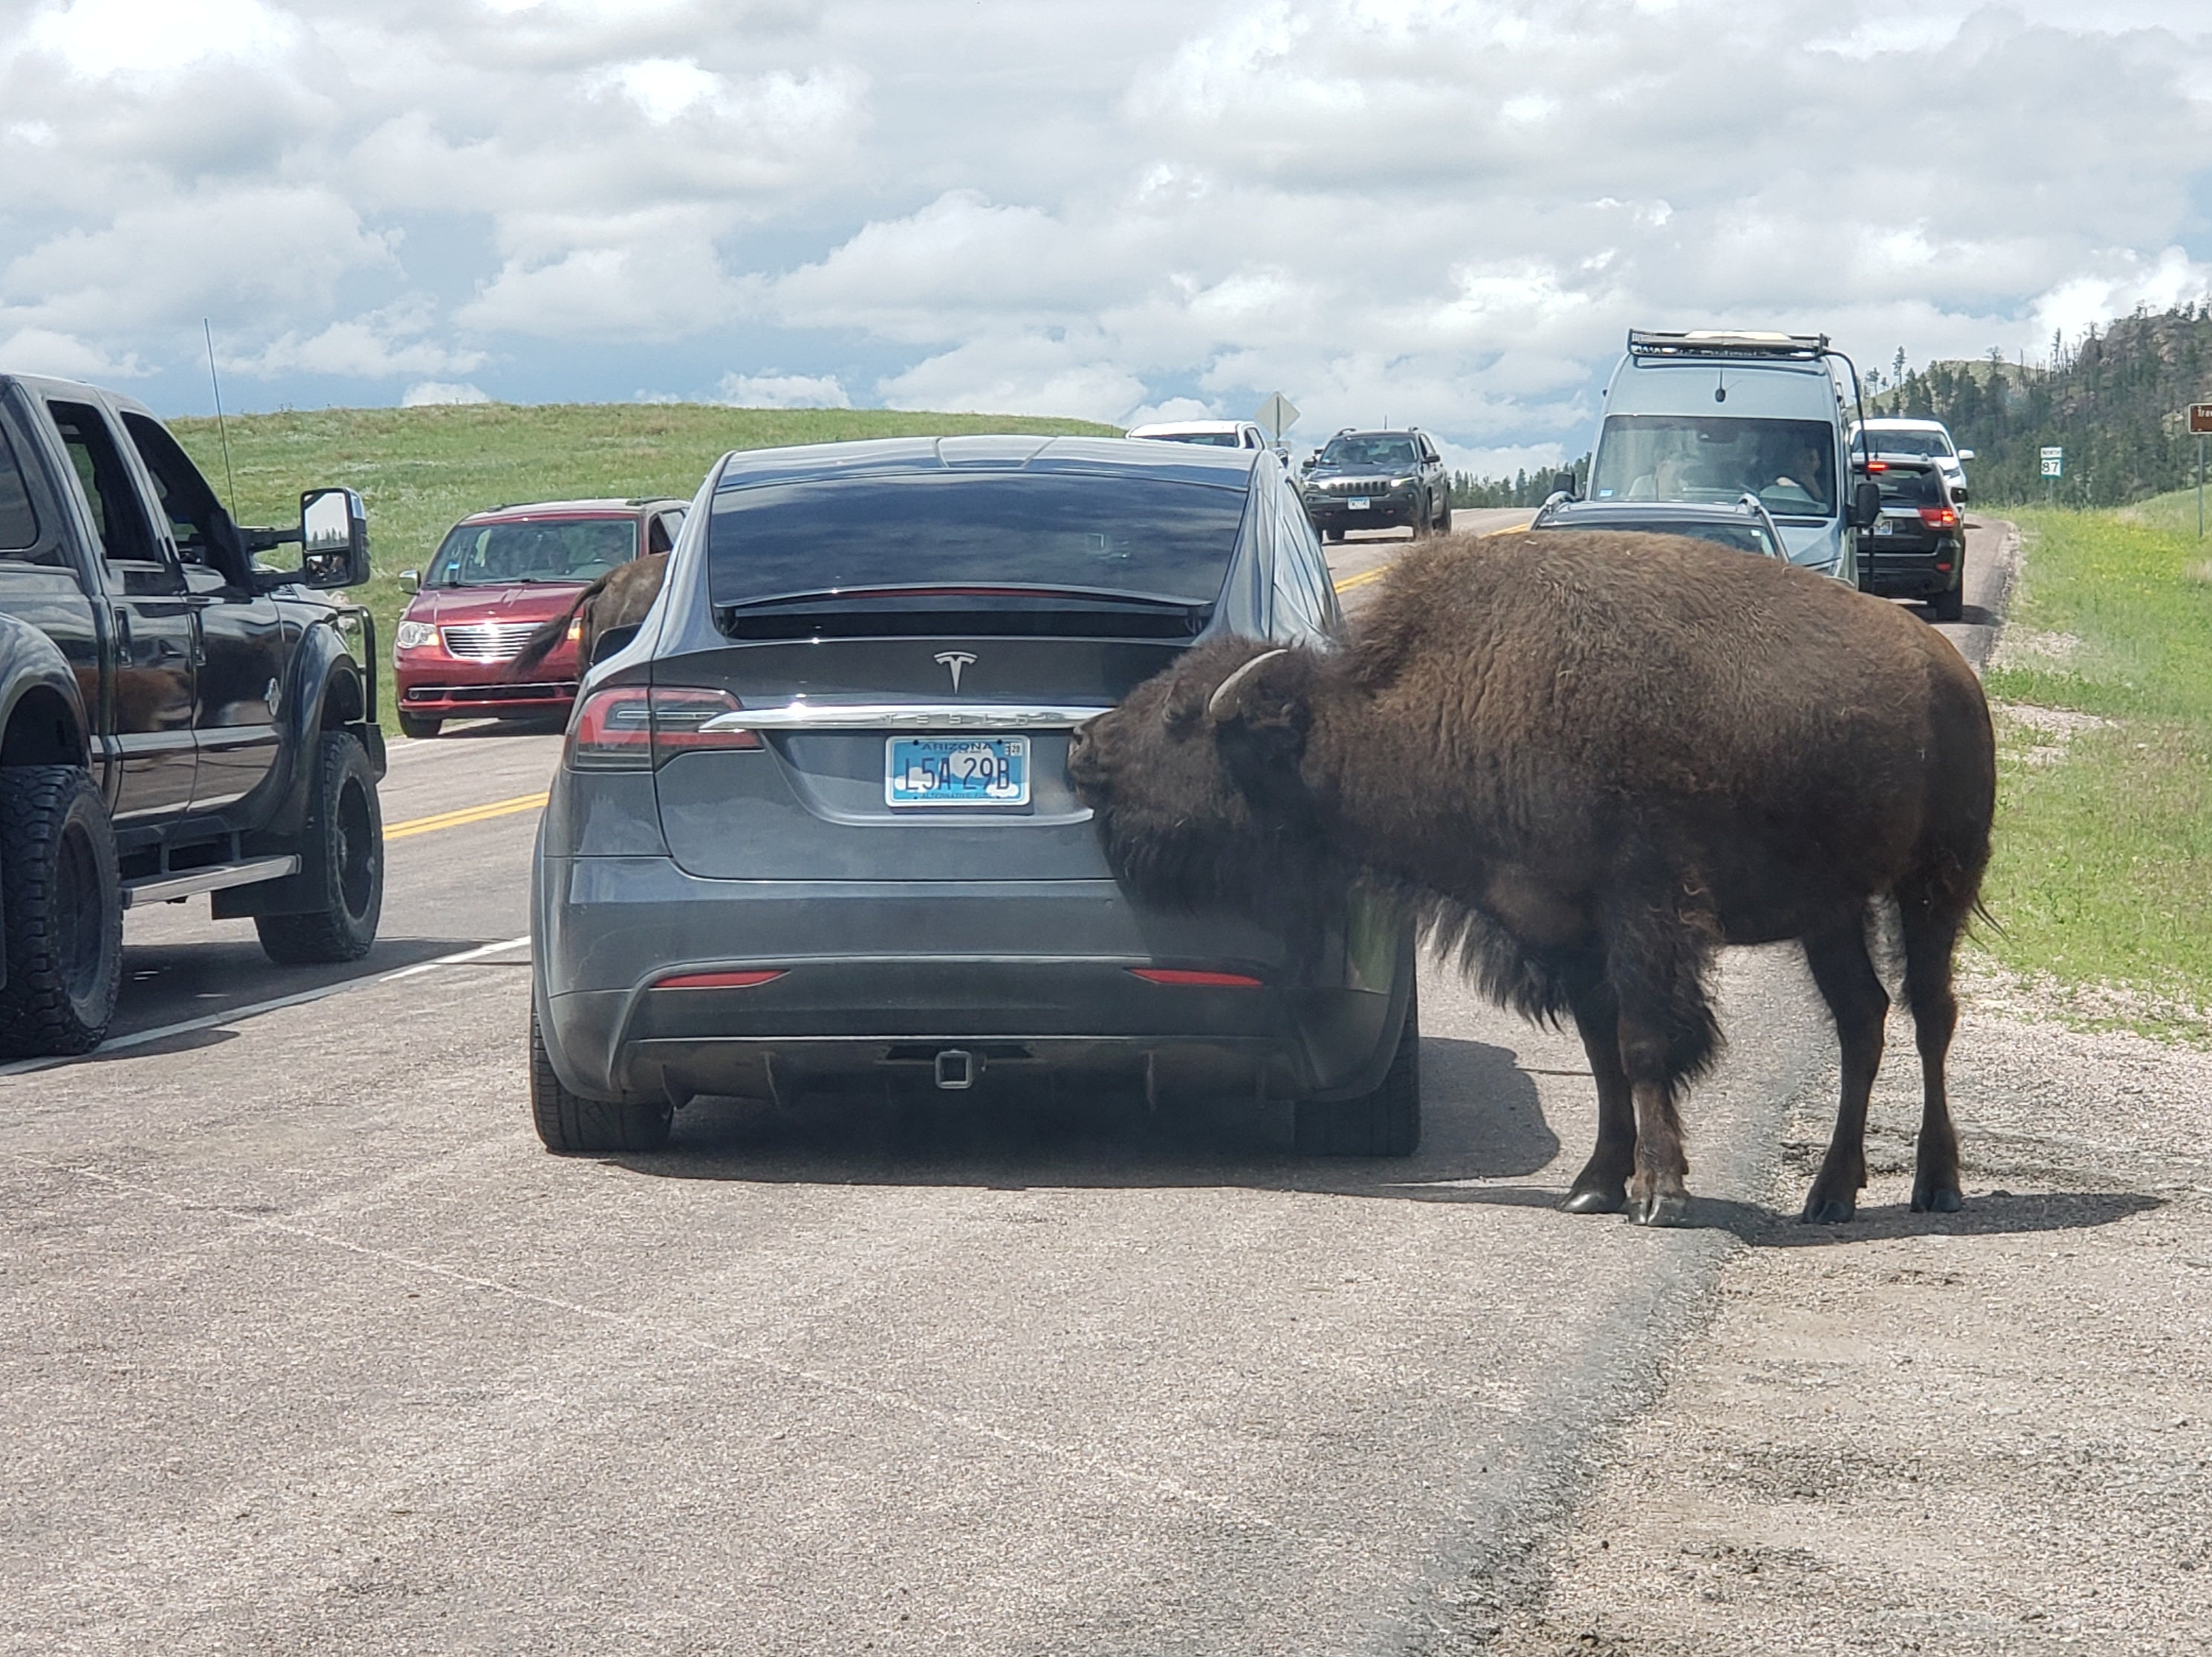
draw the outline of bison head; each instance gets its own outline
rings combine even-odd
[[[1249,640],[1227,638],[1200,645],[1076,732],[1068,768],[1078,793],[1100,817],[1109,861],[1121,878],[1149,898],[1184,907],[1271,907],[1319,876],[1329,861],[1322,845],[1315,797],[1302,768],[1312,718],[1312,695],[1325,664],[1307,650],[1269,647]]]

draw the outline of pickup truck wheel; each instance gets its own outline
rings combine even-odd
[[[1304,1155],[1407,1157],[1419,1148],[1421,1126],[1418,1005],[1409,986],[1407,1007],[1393,1059],[1381,1083],[1370,1092],[1342,1101],[1301,1101],[1295,1106],[1294,1137],[1297,1151]]]
[[[443,723],[441,719],[414,715],[403,711],[398,714],[398,722],[402,734],[411,739],[428,739],[437,736]]]
[[[323,907],[310,913],[258,916],[255,923],[264,952],[276,963],[289,965],[344,962],[365,956],[374,939],[380,914],[384,869],[381,822],[374,771],[360,741],[349,732],[324,732],[315,751],[317,768],[305,833],[307,865],[323,868]]]
[[[665,1103],[639,1105],[600,1102],[574,1094],[562,1086],[547,1053],[533,1005],[529,1022],[529,1088],[534,1126],[545,1148],[558,1154],[651,1151],[665,1147],[670,1134],[672,1108]]]
[[[0,986],[0,1051],[14,1058],[89,1053],[104,1039],[119,990],[122,945],[122,897],[113,833],[103,798],[88,771],[79,767],[41,765],[0,768],[0,904],[4,904],[5,984]]]

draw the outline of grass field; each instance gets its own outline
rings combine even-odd
[[[1980,944],[2003,968],[2077,992],[2074,1005],[2091,1018],[2206,1035],[2212,995],[2212,551],[2196,539],[2194,492],[2167,495],[2120,511],[2016,510],[2026,546],[2022,584],[2005,640],[1986,679],[1999,714],[2001,782],[1996,850],[1985,897],[2004,931],[1982,933]]]
[[[423,568],[451,524],[468,513],[503,503],[571,497],[669,495],[690,499],[715,458],[732,449],[890,436],[992,432],[1115,434],[1115,428],[1075,421],[998,416],[833,410],[761,410],[690,404],[488,405],[302,411],[232,417],[227,427],[240,521],[263,525],[296,523],[300,490],[322,485],[347,485],[362,493],[368,510],[375,578],[354,595],[375,615],[383,660],[377,665],[386,724],[392,724],[389,646],[394,621],[404,602],[398,572]],[[224,457],[214,420],[180,420],[171,428],[220,493],[228,495]]]

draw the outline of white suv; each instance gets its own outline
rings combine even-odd
[[[1930,459],[1946,479],[1957,502],[1964,503],[1969,496],[1962,462],[1974,458],[1974,451],[1957,449],[1947,428],[1938,421],[1905,418],[1876,418],[1863,422],[1868,448],[1872,454],[1891,453]],[[1853,427],[1850,446],[1855,455],[1860,428]]]

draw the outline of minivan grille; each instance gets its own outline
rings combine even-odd
[[[441,626],[440,634],[447,652],[459,659],[480,661],[504,661],[518,654],[525,640],[541,624],[537,622],[494,622]]]

